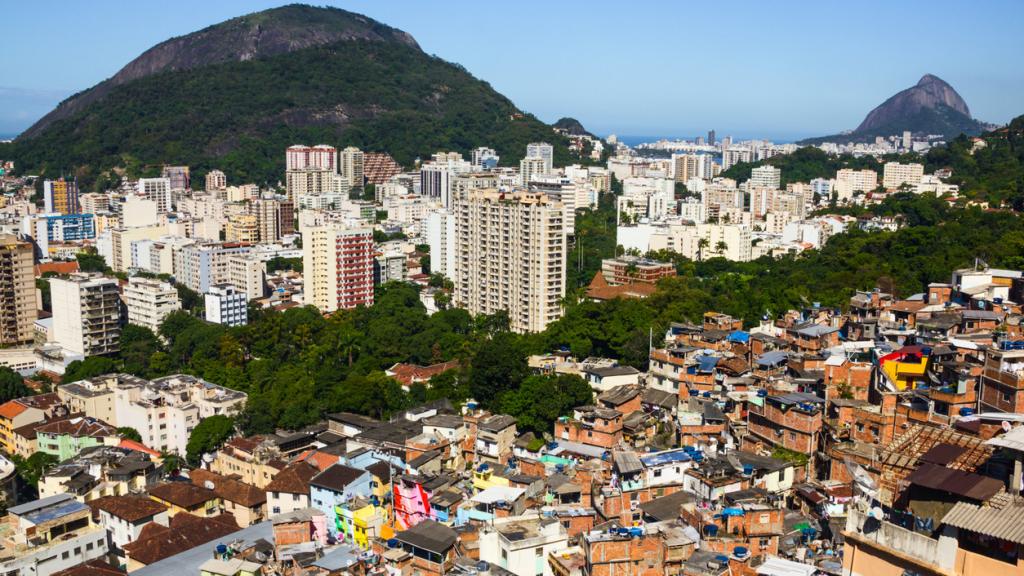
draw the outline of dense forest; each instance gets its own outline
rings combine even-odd
[[[382,418],[418,402],[447,397],[456,402],[472,397],[489,407],[516,415],[528,430],[546,431],[555,417],[588,398],[586,384],[580,379],[530,376],[526,355],[567,348],[580,358],[589,355],[612,357],[645,369],[649,337],[657,339],[671,321],[697,321],[707,309],[733,314],[753,326],[766,313],[772,316],[817,302],[842,308],[856,289],[869,289],[880,283],[905,296],[922,291],[930,281],[948,281],[952,269],[970,265],[977,256],[994,266],[1024,269],[1024,221],[1014,212],[956,208],[933,196],[898,195],[871,209],[878,214],[901,214],[906,226],[895,232],[864,232],[855,229],[831,239],[823,248],[784,258],[732,263],[719,257],[695,263],[673,254],[658,254],[676,261],[680,276],[662,280],[655,295],[646,300],[625,299],[598,303],[567,297],[565,316],[539,334],[519,335],[508,332],[508,319],[502,315],[472,317],[462,309],[448,309],[428,316],[415,286],[395,282],[379,287],[375,305],[325,316],[308,307],[279,312],[253,309],[248,326],[230,328],[205,322],[184,311],[169,316],[160,330],[166,344],[145,329],[129,325],[124,332],[121,354],[110,358],[92,358],[70,365],[66,381],[118,370],[149,377],[184,371],[248,393],[251,401],[237,423],[247,432],[267,431],[277,427],[294,428],[317,421],[326,412],[348,410]],[[458,359],[462,368],[435,378],[430,388],[415,384],[408,394],[383,371],[400,361],[427,364]],[[596,272],[596,264],[588,257],[579,277]],[[607,225],[585,212],[578,222]]]
[[[284,148],[295,143],[322,143],[388,152],[404,167],[443,149],[466,153],[478,146],[494,147],[505,165],[518,163],[529,142],[544,141],[554,144],[556,165],[572,163],[566,140],[532,115],[521,113],[513,103],[459,66],[398,43],[347,41],[254,60],[210,65],[198,69],[167,72],[139,79],[112,89],[106,97],[69,118],[55,122],[37,137],[0,146],[0,157],[17,161],[20,173],[75,174],[88,189],[108,185],[111,168],[125,168],[130,178],[152,173],[165,163],[190,165],[196,178],[215,167],[227,172],[235,182],[275,183],[284,179]]]

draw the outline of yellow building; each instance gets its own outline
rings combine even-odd
[[[482,465],[474,469],[472,482],[475,490],[479,491],[498,486],[505,487],[509,487],[509,479],[495,473],[490,465]]]
[[[335,511],[338,521],[338,531],[340,536],[362,549],[369,549],[371,544],[375,540],[387,540],[394,536],[394,531],[388,524],[387,510],[381,506],[376,506],[371,502],[363,500],[354,500],[351,507],[344,505],[336,506]]]
[[[879,361],[880,371],[897,390],[902,391],[915,388],[926,380],[925,373],[929,359],[917,347],[907,347],[882,357]]]

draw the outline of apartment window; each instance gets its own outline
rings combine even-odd
[[[538,558],[543,556],[543,549],[542,547],[539,547],[535,548],[535,557],[539,557]]]
[[[82,547],[75,547],[74,550],[74,555],[76,556],[80,556],[82,551],[81,548]]]
[[[1002,395],[1003,402],[1007,403],[1011,402],[1012,395],[1008,392],[1004,392]]]
[[[86,544],[86,551],[92,551],[94,548],[94,544],[91,542],[90,542]]]
[[[274,514],[278,514],[281,512],[280,507],[276,507],[276,506],[272,508],[272,513]]]
[[[70,555],[71,554],[67,551],[65,551],[61,554],[61,558],[64,560],[68,559]]]
[[[300,501],[301,495],[296,493],[292,495],[294,503]]]

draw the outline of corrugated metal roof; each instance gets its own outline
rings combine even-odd
[[[991,446],[997,446],[1019,451],[1024,451],[1024,426],[1019,426],[1000,436],[994,437],[984,443]]]
[[[614,451],[612,456],[616,469],[621,473],[625,474],[638,472],[644,469],[643,465],[640,459],[634,452],[620,451]]]
[[[942,520],[943,524],[1019,544],[1024,544],[1024,523],[1020,519],[1024,513],[1024,506],[1016,505],[1000,509],[987,506],[979,506],[964,502],[958,502]]]
[[[955,470],[925,462],[906,479],[911,483],[923,487],[946,492],[966,498],[978,501],[985,501],[993,496],[1003,489],[1002,481],[972,473]]]

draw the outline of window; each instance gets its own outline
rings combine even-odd
[[[61,558],[65,560],[69,558],[70,554],[69,551],[65,551],[61,554]]]
[[[293,497],[293,501],[297,502],[300,501],[301,495],[299,494],[293,494],[292,497]]]
[[[90,542],[86,544],[86,551],[90,551],[94,549],[94,544],[91,542]]]
[[[275,514],[279,514],[281,510],[279,509],[281,508],[276,506],[272,508],[272,513]]]
[[[543,549],[542,547],[538,547],[536,548],[535,549],[535,557],[539,558],[543,556]]]
[[[75,547],[74,550],[74,555],[76,556],[80,556],[82,551],[81,547]]]

